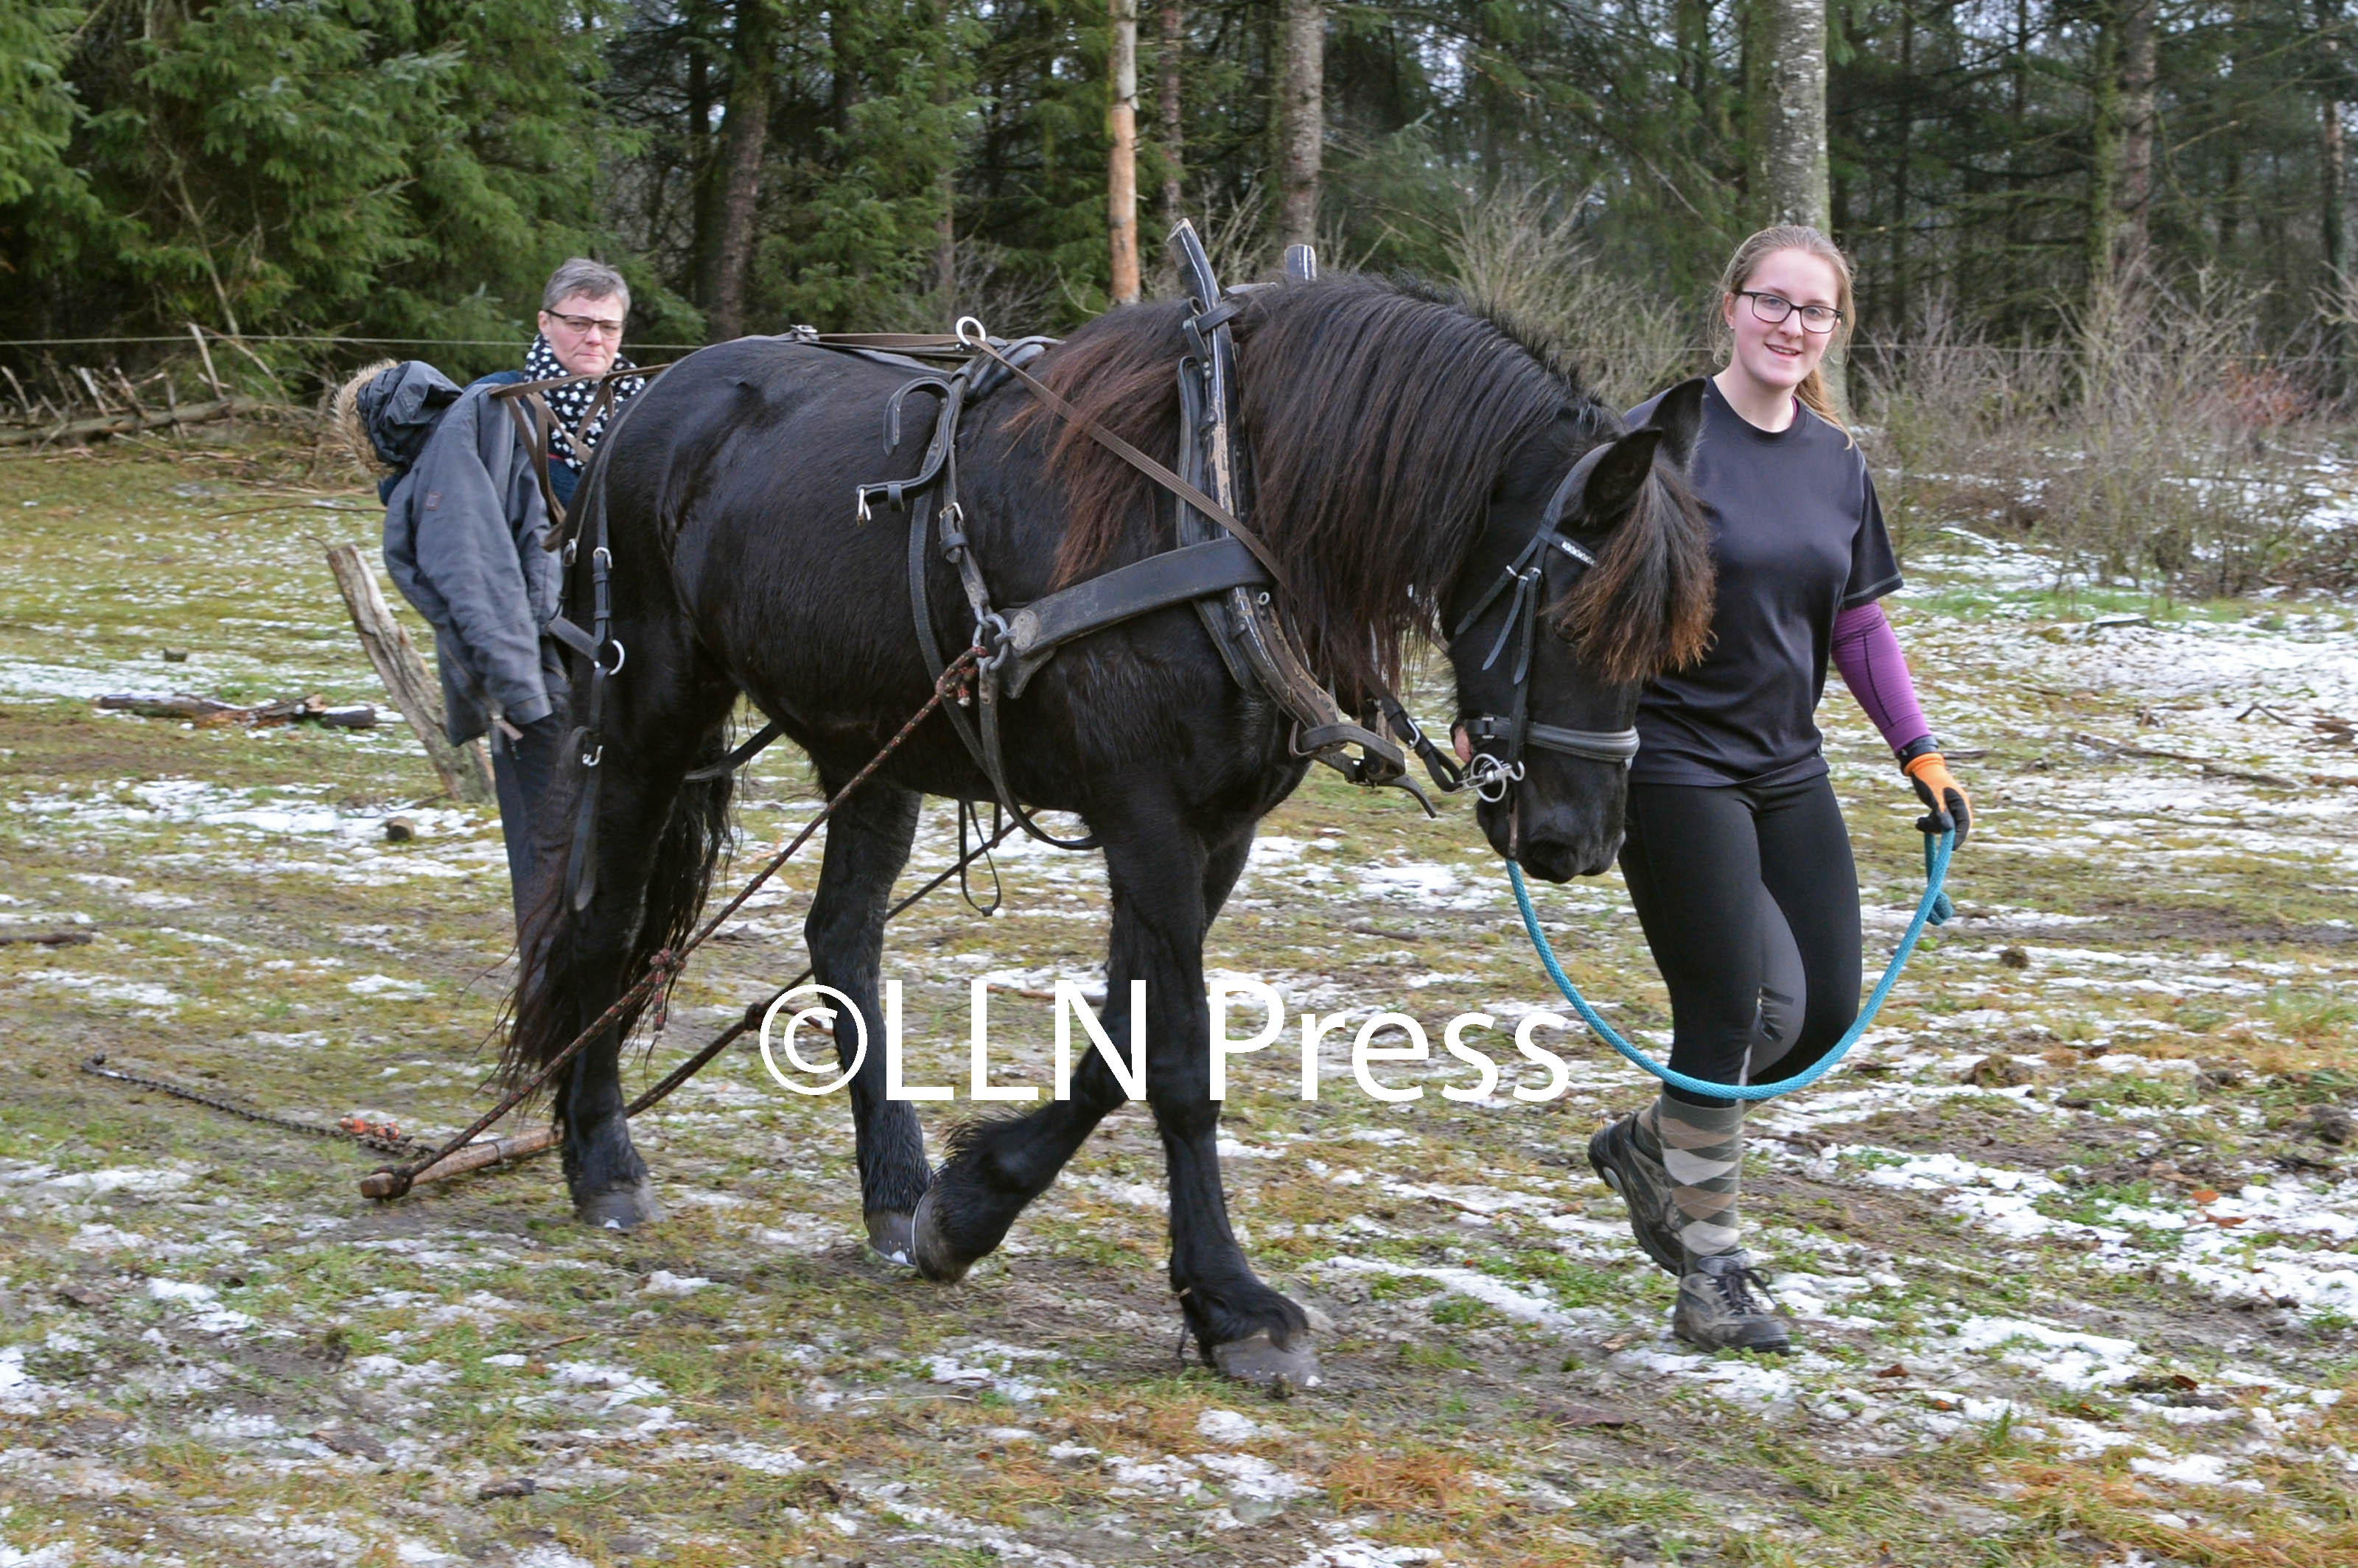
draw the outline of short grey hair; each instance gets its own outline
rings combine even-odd
[[[549,277],[544,291],[542,310],[552,311],[563,299],[579,295],[591,299],[618,298],[626,315],[630,308],[630,292],[627,283],[617,270],[589,258],[572,257],[564,262]]]

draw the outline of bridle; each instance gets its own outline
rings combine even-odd
[[[1462,721],[1476,752],[1456,785],[1443,784],[1444,790],[1470,788],[1485,802],[1498,804],[1525,774],[1523,753],[1528,746],[1586,760],[1631,765],[1639,747],[1635,727],[1613,730],[1573,730],[1531,721],[1528,711],[1531,657],[1539,622],[1547,551],[1556,549],[1585,571],[1597,565],[1595,556],[1560,531],[1563,518],[1574,497],[1580,493],[1612,445],[1608,442],[1592,449],[1576,462],[1554,492],[1531,538],[1452,629],[1448,639],[1453,649],[1503,596],[1510,596],[1506,618],[1480,667],[1487,671],[1513,643],[1516,651],[1508,715],[1469,715]]]

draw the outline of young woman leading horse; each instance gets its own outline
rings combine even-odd
[[[1855,870],[1813,718],[1830,658],[1889,745],[1931,814],[1921,827],[1967,838],[1970,809],[1918,706],[1907,665],[1877,600],[1901,583],[1867,468],[1825,396],[1821,362],[1853,311],[1850,271],[1839,250],[1816,230],[1781,226],[1754,235],[1737,249],[1723,277],[1722,314],[1734,343],[1727,365],[1708,382],[1693,485],[1710,513],[1718,575],[1711,650],[1697,665],[1657,679],[1642,701],[1620,867],[1673,1006],[1672,1069],[1714,1084],[1768,1083],[1801,1073],[1838,1042],[1858,1013],[1862,928]],[[1787,1350],[1790,1338],[1744,1250],[1737,1209],[1744,1103],[1667,1087],[1654,1104],[1598,1131],[1588,1149],[1592,1166],[1628,1202],[1632,1231],[1653,1260],[1681,1279],[1673,1332],[1697,1346]]]
[[[1397,674],[1404,638],[1447,638],[1462,714],[1490,723],[1478,818],[1492,845],[1551,881],[1604,870],[1621,837],[1624,765],[1565,740],[1628,730],[1644,680],[1701,654],[1712,581],[1703,521],[1680,476],[1701,403],[1697,382],[1636,431],[1502,326],[1441,297],[1342,276],[1235,296],[1235,430],[1252,527],[1279,567],[1278,606],[1347,711]],[[547,898],[527,938],[508,1052],[514,1068],[548,1061],[689,927],[715,869],[730,786],[686,777],[721,757],[730,710],[741,692],[809,754],[830,795],[870,760],[934,687],[913,627],[910,526],[887,510],[856,520],[855,485],[916,470],[925,442],[914,431],[879,460],[883,406],[912,371],[784,340],[745,340],[698,352],[654,384],[601,446],[578,509],[611,548],[611,635],[629,650],[603,712],[589,898]],[[1127,1041],[1130,980],[1145,980],[1148,1095],[1167,1156],[1174,1290],[1204,1356],[1235,1377],[1303,1381],[1315,1367],[1301,1308],[1255,1277],[1229,1227],[1216,1152],[1202,945],[1267,814],[1304,775],[1293,722],[1260,687],[1238,681],[1191,605],[1147,613],[1065,645],[1003,709],[1007,784],[1022,802],[1079,815],[1104,849],[1111,899],[1104,1027]],[[972,406],[954,442],[965,545],[995,604],[1012,607],[1174,546],[1172,500],[1022,389],[1002,387]],[[1070,1099],[954,1130],[943,1166],[931,1172],[913,1106],[885,1098],[877,1051],[850,1082],[860,1197],[872,1241],[948,1280],[990,1252],[1122,1093],[1098,1054],[1086,1056]],[[817,979],[850,998],[877,1038],[882,917],[926,794],[989,801],[994,786],[944,713],[927,720],[833,816],[806,934]],[[1164,462],[1177,461],[1188,307],[1117,310],[1036,361],[1037,374],[1080,413]],[[556,1093],[568,1187],[584,1218],[630,1227],[655,1215],[645,1165],[630,1143],[616,1065],[628,1016],[568,1066]],[[954,572],[926,577],[930,635],[945,650],[966,648],[976,617]],[[570,592],[577,614],[589,603],[591,533],[583,534]],[[838,1044],[848,1065],[860,1022],[838,1011]]]

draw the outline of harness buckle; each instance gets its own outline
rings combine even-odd
[[[594,752],[584,752],[580,757],[580,763],[585,768],[597,768],[602,761],[603,744],[600,742],[596,745]]]
[[[622,640],[609,636],[608,644],[615,653],[615,659],[611,666],[605,665],[601,659],[593,658],[593,666],[600,673],[610,677],[619,674],[623,667],[627,658],[627,650]]]

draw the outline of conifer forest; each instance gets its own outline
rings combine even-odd
[[[2223,290],[2260,348],[2333,375],[2350,255],[2343,114],[2357,91],[2344,0],[1441,0],[1388,7],[1308,0],[7,0],[0,29],[0,338],[230,332],[469,341],[514,337],[555,261],[582,253],[622,265],[636,287],[635,338],[683,344],[806,321],[827,329],[941,328],[964,310],[1023,331],[1066,328],[1129,293],[1170,287],[1160,236],[1186,214],[1233,264],[1266,261],[1279,239],[1314,238],[1332,264],[1442,276],[1571,269],[1611,283],[1614,316],[1695,315],[1729,243],[1775,213],[1823,222],[1860,264],[1860,339],[1870,345],[1960,332],[2013,344],[2068,341],[2123,268],[2184,305],[2186,288]],[[1125,182],[1139,280],[1117,258]]]

